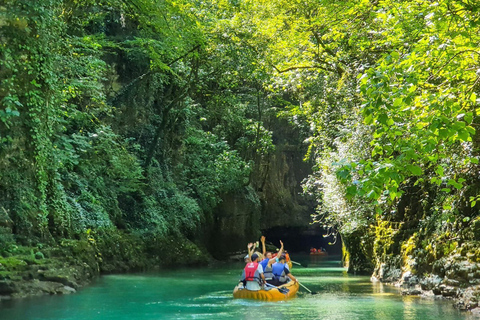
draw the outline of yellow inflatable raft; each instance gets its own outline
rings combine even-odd
[[[286,284],[278,287],[281,288],[285,288],[289,291],[285,293],[280,292],[278,288],[268,288],[268,290],[262,289],[257,291],[253,291],[243,288],[243,285],[241,283],[234,288],[233,294],[234,298],[245,299],[253,299],[267,301],[274,301],[285,300],[294,297],[299,290],[299,286],[298,282],[291,281]]]

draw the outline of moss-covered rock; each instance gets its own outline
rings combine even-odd
[[[78,239],[63,239],[52,245],[42,245],[42,251],[37,247],[19,247],[16,255],[5,257],[0,257],[0,295],[19,297],[42,294],[67,294],[73,292],[101,273],[136,271],[165,267],[185,265],[205,265],[212,259],[195,244],[181,235],[172,235],[165,237],[141,234],[133,234],[115,229],[108,229],[95,232],[91,231],[79,235]],[[43,252],[49,257],[45,259]]]
[[[342,239],[344,244],[344,257],[348,257],[348,261],[345,261],[348,267],[348,272],[356,274],[367,274],[371,275],[374,270],[374,265],[371,258],[372,256],[372,242],[373,238],[368,237],[368,235],[361,230],[357,230],[356,232],[346,235],[342,235]]]
[[[146,252],[153,257],[156,262],[158,267],[169,267],[183,265],[206,265],[211,261],[211,257],[202,251],[193,243],[189,240],[179,235],[172,235],[164,239],[156,238],[148,242],[146,248]]]

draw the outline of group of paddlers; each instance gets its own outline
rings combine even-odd
[[[285,252],[283,242],[280,241],[281,246],[278,252],[275,254],[266,250],[265,243],[265,237],[261,236],[262,249],[262,253],[255,251],[255,245],[252,243],[247,244],[248,254],[245,258],[246,265],[243,271],[241,281],[246,289],[253,291],[257,291],[263,288],[276,287],[291,281],[297,282],[297,280],[291,273],[287,263],[290,259],[287,252]]]
[[[313,248],[310,248],[310,252],[311,254],[322,253],[326,253],[326,249],[322,247],[318,248],[320,249],[315,248],[311,247]]]

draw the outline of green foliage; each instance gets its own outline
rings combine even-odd
[[[430,239],[444,239],[440,249],[433,250],[443,257],[456,251],[453,234],[464,240],[475,238],[469,230],[478,217],[478,196],[480,189],[477,176],[479,160],[478,117],[479,74],[479,6],[471,1],[336,1],[245,1],[235,4],[210,0],[211,13],[208,17],[220,17],[211,38],[219,44],[215,47],[226,55],[226,65],[233,56],[239,61],[252,61],[248,67],[241,64],[237,72],[224,78],[234,85],[245,67],[267,93],[279,116],[301,129],[310,146],[306,158],[315,160],[314,172],[304,184],[305,192],[315,196],[319,204],[315,221],[339,231],[346,236],[361,233],[366,234],[360,247],[373,249],[369,258],[387,262],[387,256],[400,253],[402,240],[412,255],[417,255],[422,264],[432,263],[432,256],[419,247],[425,247]],[[248,139],[248,133],[254,133],[254,123],[238,141],[238,146],[255,146],[255,139]],[[255,123],[266,124],[259,116]],[[246,76],[244,82],[251,82],[253,77]],[[411,256],[403,262],[409,264]]]
[[[210,212],[221,200],[222,193],[232,192],[248,184],[248,179],[251,169],[249,165],[239,157],[237,152],[230,149],[227,143],[211,133],[193,129],[185,140],[184,149],[184,161],[179,168],[184,176],[185,181],[189,183],[184,187],[191,192],[196,197],[198,197],[200,206],[205,212]]]
[[[142,215],[137,215],[126,218],[131,222],[133,226],[144,234],[151,234],[160,237],[164,237],[171,233],[179,233],[190,234],[198,225],[201,219],[201,211],[197,201],[187,196],[178,189],[176,185],[170,183],[166,183],[160,180],[161,178],[157,176],[158,180],[152,184],[153,195],[144,197],[141,208]]]
[[[343,1],[324,0],[312,1],[240,1],[54,0],[6,0],[0,7],[0,184],[0,209],[8,219],[7,227],[0,229],[1,255],[13,254],[18,242],[30,245],[40,238],[47,242],[65,238],[64,244],[78,254],[84,249],[94,253],[95,232],[104,232],[116,239],[115,227],[137,234],[116,254],[127,258],[146,247],[130,245],[138,239],[181,239],[184,249],[195,255],[199,254],[186,237],[192,240],[225,196],[244,189],[251,204],[260,204],[252,188],[264,173],[275,150],[273,127],[277,116],[299,129],[309,147],[305,158],[314,162],[314,172],[304,183],[305,192],[315,196],[319,205],[313,220],[362,242],[348,244],[372,259],[383,259],[402,250],[405,265],[413,254],[420,254],[425,264],[458,250],[453,235],[475,240],[480,185],[478,181],[479,143],[479,5],[471,1],[450,0],[435,2],[425,0]],[[68,242],[74,237],[86,238],[81,244]],[[435,249],[429,236],[442,241]],[[351,260],[366,262],[357,255]],[[105,248],[112,243],[102,239]],[[286,195],[278,190],[279,200]]]
[[[467,187],[478,158],[475,126],[477,121],[478,61],[476,23],[479,18],[475,6],[456,1],[449,1],[438,4],[427,1],[338,2],[328,1],[299,3],[275,2],[246,3],[242,13],[251,23],[239,28],[248,28],[252,32],[247,36],[238,36],[238,42],[257,44],[263,63],[278,73],[268,88],[273,92],[284,90],[297,99],[297,103],[288,104],[280,114],[309,133],[311,146],[308,156],[316,159],[318,171],[305,186],[309,192],[316,193],[321,202],[319,220],[328,222],[345,231],[351,232],[356,226],[367,225],[387,212],[397,212],[396,207],[416,189],[435,193],[435,206],[456,216],[463,209],[462,192],[475,192],[477,186]],[[432,210],[432,202],[425,204],[424,209],[432,215]],[[384,219],[397,219],[394,214]],[[360,202],[365,210],[357,209]]]
[[[3,44],[0,50],[0,99],[1,103],[0,114],[0,205],[9,215],[16,228],[18,241],[32,242],[38,236],[46,241],[83,236],[87,230],[110,230],[121,227],[152,237],[166,237],[171,234],[191,236],[224,196],[248,185],[253,161],[273,151],[272,132],[266,128],[264,113],[272,105],[265,102],[266,94],[261,85],[267,78],[266,72],[252,64],[258,53],[238,50],[236,39],[222,39],[222,22],[201,4],[188,1],[158,1],[82,0],[65,2],[60,0],[20,1],[8,0],[0,9],[0,36]],[[13,238],[5,236],[5,244],[15,242]],[[242,67],[237,69],[239,56]],[[230,9],[220,5],[219,10]]]
[[[5,258],[1,258],[0,256],[0,264],[6,268],[7,270],[11,270],[22,271],[27,269],[27,263],[23,260],[13,257]]]

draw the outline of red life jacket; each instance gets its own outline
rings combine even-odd
[[[255,271],[256,271],[258,267],[258,263],[256,262],[249,262],[245,267],[245,279],[248,281],[255,281]]]

